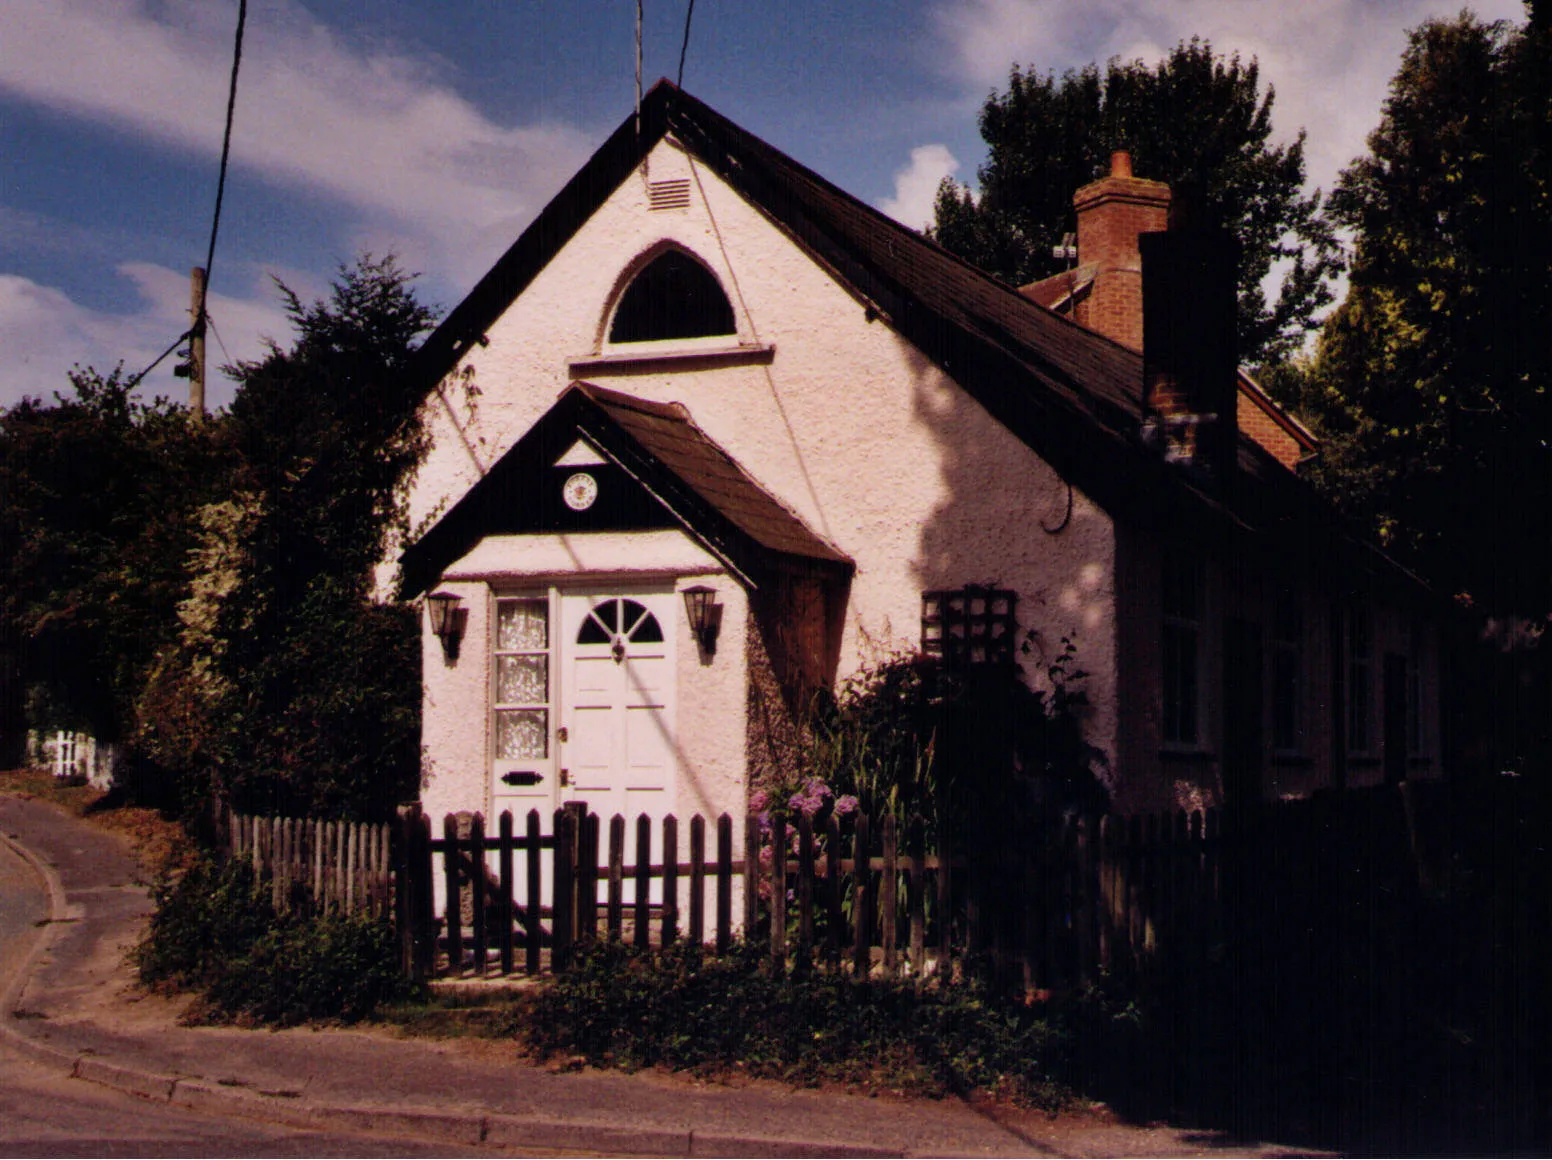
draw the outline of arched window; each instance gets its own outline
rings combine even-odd
[[[636,600],[613,598],[602,602],[595,606],[584,621],[577,636],[577,644],[608,644],[617,638],[634,643],[655,643],[664,641],[662,631],[657,618]]]
[[[672,248],[656,258],[636,275],[619,301],[609,333],[610,343],[627,343],[735,334],[736,329],[731,304],[714,275],[686,253]]]

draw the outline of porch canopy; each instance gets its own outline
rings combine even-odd
[[[804,571],[841,579],[850,575],[854,561],[825,541],[761,486],[696,426],[681,404],[653,402],[581,381],[572,383],[545,415],[447,512],[400,556],[404,598],[411,599],[433,587],[446,569],[488,536],[532,533],[622,531],[679,528],[700,544],[747,588],[755,591],[800,564]],[[561,500],[561,482],[576,469],[566,464],[578,442],[597,456],[597,500],[579,512]]]

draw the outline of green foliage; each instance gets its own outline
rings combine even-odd
[[[0,640],[19,642],[33,726],[78,728],[128,744],[142,797],[197,809],[213,787],[250,812],[381,818],[418,789],[419,660],[415,619],[409,608],[375,603],[375,567],[403,537],[408,476],[425,451],[417,391],[403,372],[417,338],[434,321],[393,259],[364,257],[340,272],[328,299],[305,304],[283,284],[280,292],[299,336],[291,348],[227,370],[239,383],[231,411],[197,423],[182,406],[134,400],[121,373],[75,372],[75,394],[49,407],[30,399],[0,415]]]
[[[1549,515],[1552,511],[1552,286],[1537,255],[1552,252],[1552,33],[1543,26],[1484,23],[1467,11],[1451,19],[1430,21],[1413,31],[1367,154],[1343,173],[1330,210],[1355,240],[1349,295],[1325,326],[1315,363],[1290,382],[1272,386],[1308,406],[1327,442],[1324,483],[1332,497],[1368,523],[1387,545],[1469,602],[1494,614],[1545,617],[1552,609]]]
[[[267,895],[258,891],[251,865],[243,859],[222,864],[204,858],[180,876],[162,880],[153,887],[154,910],[145,937],[134,953],[141,982],[197,990],[209,985],[231,961],[239,958],[276,920]]]
[[[211,666],[218,679],[220,787],[241,810],[378,818],[418,791],[419,658],[416,622],[410,609],[373,604],[374,568],[404,529],[407,477],[426,451],[417,390],[403,372],[416,338],[435,317],[416,300],[395,260],[366,257],[340,272],[329,300],[305,305],[284,285],[281,291],[300,338],[292,349],[234,369],[240,387],[228,421],[240,456],[239,493],[250,496],[250,515],[238,524],[233,549],[240,562],[235,582],[214,614]]]
[[[728,958],[703,960],[688,946],[645,953],[616,944],[597,946],[514,1011],[509,1029],[540,1055],[580,1055],[589,1062],[633,1068],[658,1066],[709,1073],[730,1071],[806,1084],[841,1082],[935,1096],[990,1092],[1049,1107],[1065,1098],[1062,1078],[1070,1053],[1069,1037],[1047,1006],[998,1001],[980,985],[968,983],[917,990],[914,985],[873,983],[861,988],[836,975],[774,975],[759,950],[740,944]]]
[[[156,907],[146,937],[134,954],[143,983],[202,991],[206,1018],[289,1026],[316,1020],[360,1021],[405,994],[406,987],[399,973],[396,942],[389,924],[363,915],[275,913],[267,890],[259,887],[248,862],[236,859],[220,866],[206,859],[175,881],[165,881],[155,888]]]
[[[984,836],[989,821],[1001,817],[1022,825],[1069,810],[1100,812],[1109,798],[1098,773],[1105,757],[1082,736],[1087,700],[1074,642],[1064,637],[1062,652],[1047,661],[1040,687],[1030,688],[1019,668],[981,668],[958,674],[923,656],[899,655],[850,677],[835,700],[820,705],[812,727],[813,742],[803,769],[807,779],[817,778],[838,801],[851,796],[872,816],[891,811],[903,827],[921,819],[932,833],[970,829]],[[777,801],[802,797],[807,787],[777,787]],[[1026,660],[1039,655],[1033,632],[1021,645]]]
[[[946,248],[1016,286],[1048,276],[1064,268],[1051,250],[1075,224],[1071,198],[1078,188],[1109,173],[1109,155],[1120,148],[1132,152],[1136,174],[1175,185],[1192,181],[1243,246],[1239,285],[1241,356],[1248,363],[1275,362],[1296,348],[1316,325],[1315,314],[1332,299],[1329,283],[1338,268],[1336,243],[1320,211],[1320,194],[1304,195],[1303,133],[1289,146],[1271,146],[1273,90],[1260,91],[1258,64],[1215,54],[1207,41],[1180,42],[1157,66],[1116,59],[1061,75],[1013,68],[1006,93],[992,93],[980,112],[980,128],[990,156],[979,172],[979,195],[947,179],[939,190],[932,236]],[[1261,287],[1275,263],[1288,261],[1277,300],[1268,305]]]
[[[106,376],[78,368],[71,376],[73,391],[49,404],[29,398],[0,413],[0,638],[18,642],[33,727],[85,729],[106,740],[123,740],[135,732],[135,700],[160,651],[177,637],[176,608],[187,586],[186,559],[196,540],[193,513],[216,496],[230,469],[231,453],[219,436],[193,422],[187,410],[160,398],[147,404],[132,397],[120,367]]]

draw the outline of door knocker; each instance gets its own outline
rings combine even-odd
[[[626,650],[623,638],[617,635],[614,638],[611,648],[611,653],[616,664],[622,663],[625,658],[625,654]]]

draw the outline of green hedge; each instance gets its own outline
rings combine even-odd
[[[389,924],[365,915],[277,913],[246,860],[234,859],[221,866],[205,860],[177,880],[161,883],[155,890],[156,907],[147,935],[135,953],[140,977],[145,984],[203,993],[198,1015],[212,1021],[236,1021],[285,1026],[320,1020],[354,1022],[371,1016],[381,1005],[403,997],[407,987],[399,972],[396,944]]]

